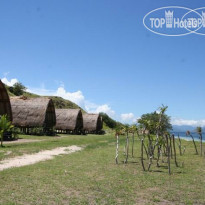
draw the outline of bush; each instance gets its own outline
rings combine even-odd
[[[19,134],[21,134],[21,132],[19,128],[15,127],[13,128],[12,129],[12,140],[16,140],[19,139]]]
[[[30,128],[29,132],[30,130],[30,134],[39,136],[43,136],[44,135],[44,131],[43,128],[39,127],[35,127],[37,128]]]

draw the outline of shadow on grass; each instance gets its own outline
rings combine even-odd
[[[162,173],[162,172],[165,173],[165,171],[159,170],[152,170],[149,172]]]

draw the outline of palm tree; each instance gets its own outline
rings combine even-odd
[[[198,133],[200,137],[200,155],[202,156],[203,147],[202,146],[202,128],[201,127],[197,127],[196,130],[197,134]]]
[[[2,115],[4,116],[1,116],[0,121],[0,131],[1,143],[1,147],[3,147],[3,140],[4,134],[8,131],[9,131],[14,127],[10,124],[12,123],[8,120],[6,115]]]

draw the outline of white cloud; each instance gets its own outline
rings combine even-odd
[[[55,92],[55,90],[48,90],[44,88],[33,88],[29,87],[29,89],[28,87],[26,91],[32,93],[39,95],[46,96],[53,96],[53,95]]]
[[[44,85],[41,86],[41,88],[28,88],[27,91],[33,93],[40,95],[47,96],[58,96],[71,101],[75,103],[84,109],[89,113],[98,113],[103,112],[107,114],[111,117],[114,117],[115,115],[115,111],[107,104],[98,105],[94,103],[87,100],[86,99],[82,92],[83,91],[70,92],[66,91],[66,90],[61,82],[61,86],[55,91],[56,90],[49,90],[45,89]]]
[[[10,81],[5,77],[0,80],[5,84],[9,86],[13,86],[14,84],[18,82],[19,81],[15,78],[10,80]]]
[[[175,118],[174,117],[171,121],[172,126],[173,125],[184,126],[192,126],[194,127],[199,126],[203,126],[201,127],[205,126],[205,120],[190,120]]]
[[[126,114],[121,114],[121,121],[124,123],[130,123],[128,124],[134,123],[138,120],[137,119],[134,115],[133,113],[124,113]]]
[[[59,87],[56,92],[57,93],[52,94],[58,96],[59,96],[63,98],[71,101],[82,107],[85,107],[85,98],[82,92],[82,91],[71,92],[67,92],[64,87]]]
[[[85,102],[86,110],[90,113],[98,113],[103,112],[110,116],[110,117],[114,117],[115,115],[115,111],[113,110],[112,109],[108,104],[98,105],[92,104],[94,103]]]

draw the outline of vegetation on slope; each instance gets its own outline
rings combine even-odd
[[[84,113],[85,111],[83,109],[74,103],[68,100],[63,99],[62,97],[54,96],[42,96],[28,92],[26,90],[25,85],[24,87],[21,83],[17,83],[12,87],[6,86],[9,96],[17,96],[22,95],[29,98],[42,97],[48,97],[52,99],[56,108],[59,109],[81,109]]]
[[[124,125],[121,123],[116,121],[111,118],[105,113],[101,112],[100,115],[102,117],[103,121],[106,125],[108,127],[112,129],[116,129],[117,127],[121,127]]]

